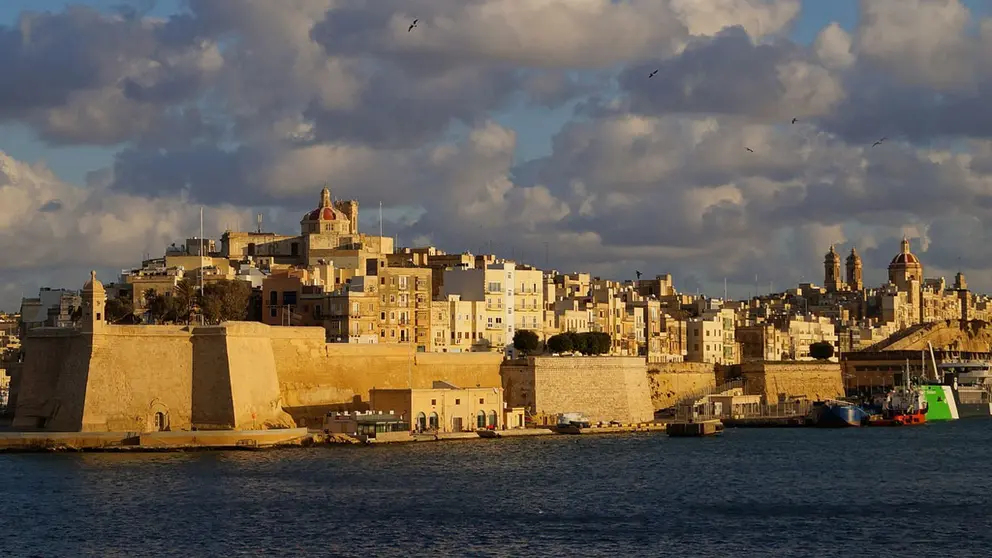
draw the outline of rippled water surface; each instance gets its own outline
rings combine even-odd
[[[729,430],[718,439],[670,439],[662,435],[556,437],[274,451],[149,454],[54,454],[0,455],[0,556],[191,556],[280,555],[399,556],[422,555],[522,556],[724,556],[728,555],[825,556],[989,556],[992,552],[992,475],[992,421],[975,420],[912,428],[829,430]]]

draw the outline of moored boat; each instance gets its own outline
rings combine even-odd
[[[911,385],[909,379],[909,366],[907,361],[904,377],[905,385],[897,387],[887,393],[881,403],[881,415],[871,417],[868,424],[872,426],[895,426],[916,425],[925,424],[928,410],[928,405],[926,391],[920,387]]]
[[[930,356],[936,377],[928,382],[923,388],[928,408],[927,417],[928,422],[969,418],[992,417],[992,363],[980,360],[950,360],[937,365],[931,347]]]
[[[849,402],[838,400],[827,400],[814,402],[810,411],[806,418],[806,423],[810,426],[826,428],[851,427],[858,427],[867,425],[869,418],[869,413],[859,406]]]

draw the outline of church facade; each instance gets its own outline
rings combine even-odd
[[[300,222],[300,234],[290,236],[258,231],[254,232],[226,231],[221,238],[220,256],[237,260],[249,258],[258,261],[260,267],[283,266],[310,266],[334,259],[346,258],[358,260],[361,254],[391,254],[394,249],[393,238],[369,235],[359,232],[359,203],[354,200],[333,200],[329,191],[326,187],[321,190],[319,203],[316,208],[304,214]]]
[[[858,308],[852,313],[868,320],[892,325],[900,330],[917,324],[946,320],[957,320],[988,319],[990,315],[988,301],[976,299],[969,290],[963,273],[958,273],[953,284],[949,286],[943,278],[928,279],[924,277],[924,267],[922,261],[912,252],[909,239],[904,237],[900,245],[900,251],[892,259],[887,268],[887,283],[879,288],[865,289],[862,276],[863,266],[861,258],[853,247],[846,261],[846,276],[843,281],[840,274],[840,257],[832,244],[824,259],[824,283],[826,291],[844,299],[851,308]]]

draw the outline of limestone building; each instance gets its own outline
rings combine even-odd
[[[252,258],[258,261],[260,268],[275,265],[312,265],[321,260],[332,261],[339,267],[362,267],[366,260],[394,252],[393,238],[369,235],[359,232],[359,206],[356,200],[332,200],[330,190],[323,188],[316,208],[304,214],[300,222],[300,235],[292,236],[261,232],[244,232],[226,231],[222,237],[220,255],[230,259]],[[355,261],[353,266],[347,266],[337,260],[341,258],[348,258]]]
[[[444,271],[444,278],[441,289],[441,297],[445,299],[451,296],[458,296],[461,301],[484,302],[483,329],[475,343],[481,341],[487,344],[495,351],[507,351],[517,329],[526,329],[541,333],[544,320],[543,275],[541,271],[528,266],[519,266],[513,262],[503,261],[472,269],[448,269]]]

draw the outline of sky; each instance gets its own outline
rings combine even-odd
[[[174,242],[197,235],[202,205],[206,235],[217,238],[226,228],[248,228],[261,211],[267,229],[290,234],[326,184],[335,197],[360,200],[364,231],[377,232],[379,201],[384,205],[384,230],[405,245],[431,243],[448,252],[489,250],[536,265],[618,279],[672,272],[678,289],[721,296],[725,279],[734,298],[823,279],[823,256],[833,242],[844,255],[856,246],[869,284],[879,284],[904,235],[933,277],[965,272],[973,288],[992,293],[992,243],[984,227],[992,201],[992,3],[975,0],[255,0],[86,1],[5,0],[0,5],[0,190],[0,309],[14,309],[41,286],[78,288],[95,268],[105,283]]]

